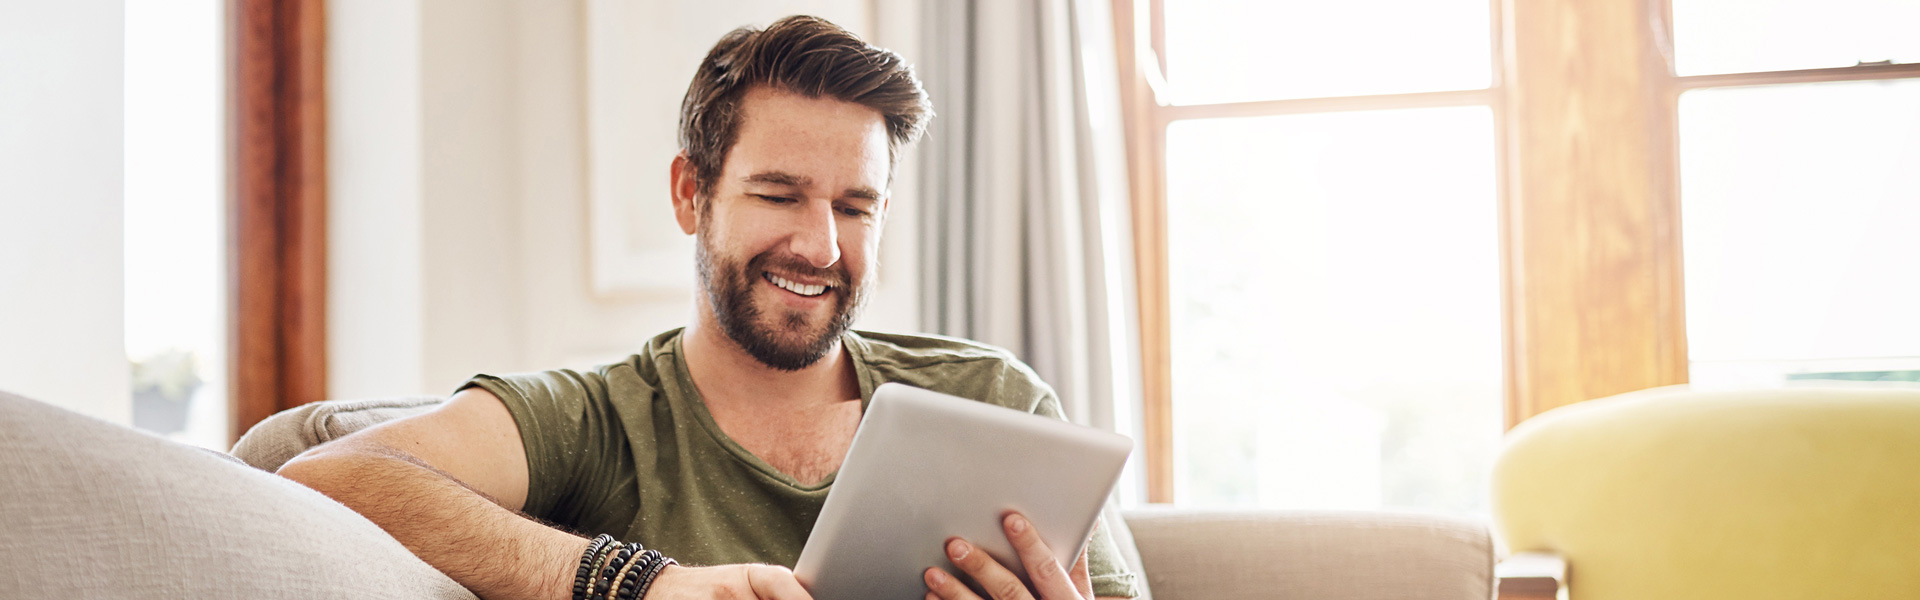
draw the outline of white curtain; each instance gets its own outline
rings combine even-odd
[[[928,331],[973,339],[1011,349],[1057,390],[1070,420],[1131,434],[1138,401],[1138,362],[1130,217],[1110,7],[1106,0],[924,0],[922,11],[926,48],[918,68],[939,113],[920,149],[923,210],[921,214],[921,323]]]

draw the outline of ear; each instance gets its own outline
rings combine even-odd
[[[696,203],[697,183],[693,167],[688,156],[684,152],[675,156],[670,167],[670,193],[677,221],[684,234],[692,235],[696,232],[700,210]]]

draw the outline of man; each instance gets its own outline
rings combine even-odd
[[[852,332],[850,325],[871,283],[890,198],[888,187],[901,148],[919,136],[931,111],[926,96],[902,59],[820,19],[790,16],[761,31],[741,28],[725,36],[706,57],[686,95],[681,115],[681,153],[671,164],[670,194],[680,228],[696,237],[699,280],[694,315],[686,328],[660,334],[628,361],[591,370],[475,377],[435,411],[385,424],[310,450],[279,471],[360,511],[424,559],[484,598],[576,598],[575,577],[590,541],[534,519],[590,535],[604,533],[653,548],[690,566],[668,566],[652,582],[649,598],[808,598],[791,572],[875,386],[892,380],[1058,418],[1061,409],[1050,388],[1004,351],[959,340]],[[948,556],[997,600],[1133,596],[1133,579],[1102,532],[1074,566],[1059,566],[1021,515],[1008,515],[1005,529],[1034,579],[1030,589],[965,540],[947,540]],[[950,572],[928,569],[929,598],[975,598]]]

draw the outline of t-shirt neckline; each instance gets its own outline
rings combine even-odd
[[[683,328],[673,337],[669,347],[672,358],[674,396],[679,397],[712,439],[734,457],[768,477],[796,491],[814,493],[829,490],[838,476],[838,469],[816,485],[805,485],[790,475],[781,471],[746,449],[724,432],[713,418],[692,378],[684,356],[683,340],[686,334]],[[874,386],[864,340],[850,330],[841,335],[842,346],[846,348],[853,365],[861,397],[863,420],[871,401]]]

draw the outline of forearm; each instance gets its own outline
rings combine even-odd
[[[278,473],[304,484],[352,508],[386,530],[412,552],[476,594],[487,599],[567,600],[579,556],[587,543],[586,539],[548,527],[508,510],[443,473],[406,456],[382,449],[359,447],[321,448],[288,462]]]

